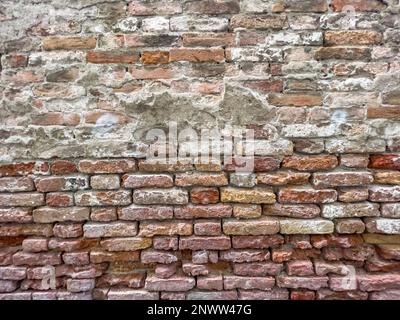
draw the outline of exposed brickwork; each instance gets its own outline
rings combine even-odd
[[[138,0],[69,0],[27,1],[6,1],[0,7],[0,300],[7,299],[175,299],[272,299],[313,300],[338,299],[400,299],[400,119],[399,6],[396,1],[304,0]],[[149,129],[166,127],[169,121],[177,121],[179,129],[190,123],[197,131],[206,126],[230,124],[253,129],[255,152],[254,171],[246,174],[235,172],[237,163],[221,156],[210,163],[151,163],[144,158],[152,142],[144,136]],[[53,270],[56,276],[53,290],[42,286]],[[356,12],[346,14],[351,5]],[[185,140],[176,147],[183,149]]]

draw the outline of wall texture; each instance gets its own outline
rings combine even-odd
[[[0,299],[400,299],[400,55],[399,2],[395,0],[208,0],[200,1],[40,0],[2,0],[0,4]],[[151,142],[144,137],[148,129],[167,127],[170,121],[176,121],[179,129],[189,125],[196,130],[231,124],[255,130],[255,172],[238,175],[230,165],[217,159],[208,165],[183,162],[175,164],[153,164],[144,158]]]

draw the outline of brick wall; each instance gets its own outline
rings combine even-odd
[[[0,114],[0,299],[400,299],[400,59],[399,2],[395,0],[203,0],[148,1],[96,0],[3,0],[0,4],[0,53],[1,57]],[[174,120],[180,129],[188,125],[197,130],[230,124],[255,130],[254,173],[237,173],[223,156],[206,165],[183,161],[174,164],[152,163],[144,157],[153,144],[145,136],[149,129],[165,127]]]

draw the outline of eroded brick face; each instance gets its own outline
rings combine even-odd
[[[27,0],[22,3],[6,0],[0,9],[0,299],[119,299],[138,300],[217,299],[317,300],[340,299],[400,299],[400,118],[399,7],[396,1],[366,0],[359,1],[341,0],[153,0],[63,0],[44,1]],[[254,169],[249,173],[236,172],[237,160],[217,155],[207,163],[154,163],[145,158],[148,150],[157,143],[146,137],[147,130],[167,127],[171,120],[181,129],[190,124],[195,131],[227,123],[254,130]],[[44,288],[41,281],[54,269],[55,288]],[[182,139],[175,147],[180,151],[186,144]],[[49,19],[48,12],[56,12],[56,19]]]

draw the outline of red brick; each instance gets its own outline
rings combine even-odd
[[[0,230],[0,237],[16,237],[18,238],[16,242],[20,242],[19,236],[33,236],[48,237],[52,235],[52,225],[46,224],[13,224],[9,223],[7,224],[2,224]],[[11,243],[15,242],[11,239]],[[10,241],[5,241],[6,244]]]
[[[314,274],[314,270],[313,263],[309,260],[297,260],[295,261],[291,261],[287,262],[287,274],[291,276],[293,275],[298,276],[309,276]]]
[[[218,203],[219,199],[219,190],[216,188],[195,188],[190,191],[190,198],[192,203],[197,204],[209,204]]]
[[[396,170],[400,170],[400,155],[394,154],[378,154],[376,155],[371,155],[370,157],[369,168],[380,169]]]
[[[59,175],[61,175],[73,173],[77,172],[77,169],[76,164],[70,161],[66,160],[55,160],[51,165],[51,170],[52,174]]]
[[[132,51],[130,52],[126,52],[104,51],[89,51],[87,54],[87,62],[91,63],[100,64],[130,64],[135,62],[138,61],[139,56],[138,53]]]
[[[315,292],[311,291],[304,291],[294,290],[296,291],[291,291],[290,295],[290,299],[293,300],[315,300],[316,295]]]
[[[0,176],[21,176],[33,174],[38,175],[45,175],[49,174],[49,166],[47,162],[37,161],[39,162],[23,162],[11,164],[0,164]]]
[[[46,205],[56,207],[64,207],[73,206],[74,202],[73,193],[54,192],[52,193],[47,193],[46,196]]]

